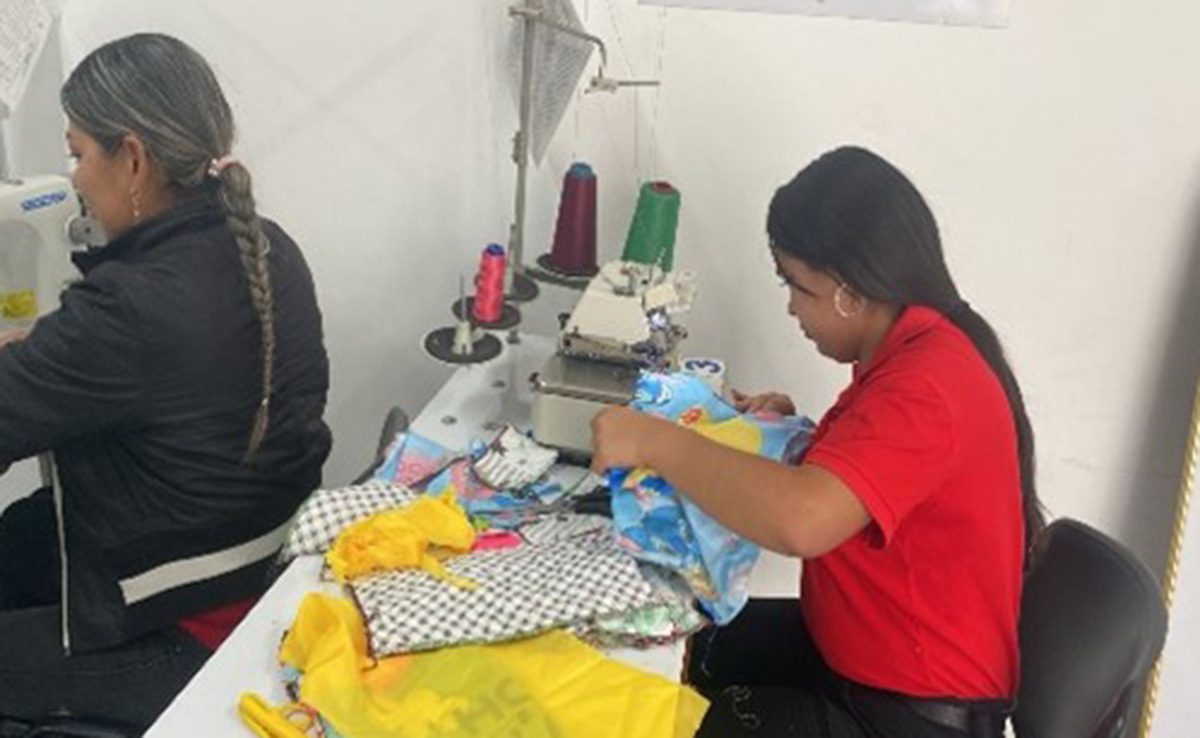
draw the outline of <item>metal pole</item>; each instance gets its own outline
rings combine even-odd
[[[10,169],[10,165],[5,137],[5,119],[0,116],[0,181],[9,179],[11,175]]]
[[[536,17],[541,11],[540,0],[527,0],[521,15],[524,28],[519,106],[519,128],[514,138],[513,158],[517,168],[517,179],[514,209],[514,220],[510,230],[509,267],[505,272],[504,287],[506,295],[513,293],[513,281],[516,273],[523,270],[522,256],[526,202],[526,186],[529,152],[529,128],[532,111],[532,79],[536,25]]]

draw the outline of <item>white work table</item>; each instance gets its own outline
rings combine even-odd
[[[292,562],[233,633],[145,735],[149,738],[173,738],[201,736],[253,736],[236,715],[237,697],[248,690],[257,693],[276,705],[288,701],[281,684],[276,651],[285,630],[289,627],[305,594],[315,590],[340,591],[338,585],[320,582],[321,557],[303,557]],[[522,336],[522,343],[506,346],[503,354],[489,363],[458,368],[412,423],[411,430],[453,449],[465,449],[471,439],[494,433],[506,422],[524,428],[531,417],[532,397],[528,379],[554,350],[554,341],[542,336]],[[621,649],[608,652],[616,658],[676,680],[681,676],[684,649],[682,642],[646,650]],[[363,420],[372,424],[380,422],[386,409],[381,406],[379,417]]]

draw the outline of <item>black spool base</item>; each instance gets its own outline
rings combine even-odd
[[[434,330],[424,337],[424,349],[432,357],[440,361],[452,364],[460,364],[481,363],[494,358],[499,355],[502,349],[501,341],[495,336],[490,334],[482,334],[473,344],[470,351],[465,354],[458,354],[453,351],[456,327],[451,326]]]
[[[574,289],[584,289],[599,270],[595,269],[588,272],[565,272],[556,267],[553,262],[552,254],[546,252],[536,259],[536,268],[529,271],[529,275],[540,281]]]
[[[487,322],[477,319],[473,313],[474,297],[467,297],[465,301],[466,317],[474,326],[490,330],[504,330],[512,328],[518,325],[521,319],[520,311],[513,305],[506,303],[503,306],[498,320],[493,322]],[[456,319],[463,319],[463,301],[457,300],[452,305],[452,313]]]
[[[512,288],[511,292],[505,295],[506,299],[515,302],[528,302],[536,298],[539,294],[540,290],[536,282],[535,282],[521,270],[513,272]]]

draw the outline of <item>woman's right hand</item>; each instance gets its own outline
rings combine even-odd
[[[754,395],[747,395],[733,389],[731,393],[735,409],[743,413],[772,412],[782,415],[796,415],[796,410],[791,398],[782,393],[770,392]]]

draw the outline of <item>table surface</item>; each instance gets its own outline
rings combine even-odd
[[[290,625],[305,594],[314,590],[341,591],[339,586],[318,581],[322,561],[320,557],[300,557],[290,565],[210,660],[146,733],[146,738],[174,738],[180,736],[251,736],[235,712],[239,694],[252,690],[274,704],[288,701],[280,682],[276,650],[285,630]],[[496,432],[504,422],[526,427],[531,416],[532,395],[528,379],[554,350],[554,340],[540,336],[523,336],[520,344],[506,345],[503,353],[489,363],[458,368],[412,423],[412,430],[450,448],[465,449],[471,439]],[[614,658],[678,680],[683,665],[683,642],[646,650],[623,649],[608,651]],[[386,408],[381,408],[378,418],[367,419],[371,423],[381,422]]]

